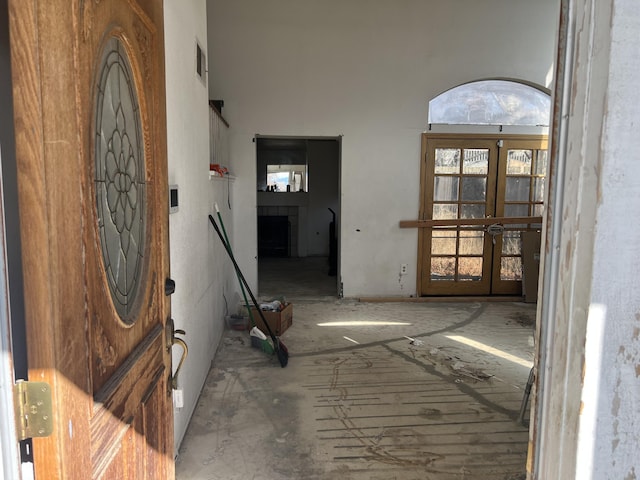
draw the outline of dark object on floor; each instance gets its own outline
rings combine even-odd
[[[289,354],[287,347],[276,337],[270,328],[268,323],[264,317],[258,303],[238,265],[232,252],[229,246],[226,242],[221,232],[212,215],[209,215],[209,219],[219,237],[233,264],[237,274],[241,280],[250,296],[252,301],[263,321],[273,342],[274,349],[282,368],[287,367]]]

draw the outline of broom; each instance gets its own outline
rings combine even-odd
[[[244,286],[240,277],[236,272],[244,302],[247,309],[251,324],[252,327],[255,327],[262,335],[262,332],[257,329],[253,314],[247,298]],[[252,332],[251,336],[256,338],[262,351],[269,354],[273,354],[274,350],[272,345],[268,341],[264,335],[260,336],[253,335],[254,331],[252,328],[251,332]],[[214,206],[224,238],[224,242],[230,251],[232,251],[226,230],[217,202],[214,205]],[[253,346],[253,339],[252,344]]]
[[[283,369],[288,363],[289,354],[287,347],[281,342],[279,338],[275,336],[263,314],[261,309],[246,280],[240,269],[230,248],[226,242],[221,232],[212,215],[208,215],[209,219],[229,256],[234,266],[237,275],[241,280],[250,296],[252,301],[262,320],[273,342],[274,349],[276,353],[281,366]]]

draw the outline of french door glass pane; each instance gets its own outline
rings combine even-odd
[[[521,257],[501,257],[501,263],[500,276],[501,280],[514,281],[520,281],[522,278],[521,261]]]
[[[466,230],[460,231],[459,246],[459,255],[482,255],[484,247],[484,232],[480,230]]]
[[[431,251],[432,255],[456,255],[456,230],[433,230],[432,234]]]
[[[542,204],[537,204],[533,206],[533,216],[543,216],[544,210],[544,205]]]
[[[529,204],[508,204],[504,206],[504,217],[524,217],[529,216]]]
[[[458,263],[459,263],[458,270],[458,281],[482,281],[482,269],[483,261],[482,257],[460,257]]]
[[[532,158],[533,154],[533,150],[509,150],[507,154],[507,175],[527,175],[531,174]]]
[[[433,204],[433,214],[432,218],[437,220],[448,219],[458,219],[458,204]]]
[[[434,195],[433,197],[434,201],[458,201],[459,178],[455,176],[436,176],[434,180]]]
[[[484,218],[486,209],[485,204],[461,204],[461,218],[465,219],[476,218]]]
[[[537,153],[538,153],[536,163],[535,162],[534,174],[539,175],[546,175],[547,165],[547,160],[548,156],[546,150],[538,150]]]
[[[453,148],[435,148],[435,168],[434,173],[439,174],[456,174],[460,173],[461,150]]]
[[[504,231],[502,238],[502,255],[521,255],[521,246],[520,233],[515,231]]]
[[[462,201],[485,201],[486,197],[486,177],[464,177],[460,180],[462,181],[461,197]]]
[[[505,201],[529,201],[530,187],[530,177],[507,177],[506,182]]]
[[[463,170],[463,174],[478,174],[485,175],[488,173],[489,155],[489,149],[464,149]]]
[[[431,279],[436,281],[441,280],[454,280],[455,278],[456,264],[455,257],[431,257]]]
[[[545,178],[535,178],[534,181],[534,194],[533,201],[536,202],[541,202],[544,200],[544,196]]]

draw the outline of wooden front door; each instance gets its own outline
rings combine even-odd
[[[546,138],[539,136],[487,136],[433,135],[425,134],[423,138],[422,186],[420,219],[416,224],[419,228],[419,264],[418,291],[420,295],[517,295],[521,293],[522,278],[520,232],[540,228],[546,168]]]
[[[32,440],[36,479],[173,479],[173,419],[170,387],[171,361],[165,324],[169,323],[170,303],[164,287],[169,273],[168,246],[167,175],[162,0],[10,0],[9,5],[19,193],[27,331],[29,380],[49,382],[54,400],[54,427],[52,436]]]

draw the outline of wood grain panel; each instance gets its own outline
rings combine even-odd
[[[9,1],[15,116],[16,144],[18,167],[18,181],[25,290],[25,316],[27,328],[29,379],[49,382],[57,410],[54,419],[54,436],[33,441],[37,477],[42,478],[80,478],[89,467],[88,451],[83,449],[88,437],[87,420],[89,400],[85,365],[77,360],[88,357],[85,335],[74,335],[85,331],[83,268],[78,259],[83,250],[82,235],[82,185],[77,179],[81,163],[82,148],[78,141],[78,117],[73,100],[62,106],[59,99],[75,99],[73,27],[74,11],[69,2],[59,5],[47,2]],[[61,460],[73,453],[76,457],[72,464]]]
[[[160,414],[159,401],[155,405],[155,409],[147,412],[146,402],[155,392],[161,396],[165,370],[161,362],[163,354],[163,341],[161,328],[157,326],[152,332],[135,350],[128,360],[124,363],[95,397],[94,414],[91,424],[92,461],[95,475],[98,479],[106,472],[113,459],[124,453],[120,451],[120,444],[131,435],[136,434],[141,437],[135,440],[139,445],[132,452],[138,461],[131,462],[131,469],[136,469],[135,464],[147,463],[148,454],[142,455],[147,449],[146,438],[146,425],[151,422],[150,417],[156,422],[165,423],[162,416],[154,417]],[[150,447],[153,451],[151,456],[165,445],[158,441],[157,431],[161,426],[155,426],[151,431]],[[144,421],[146,415],[148,421]]]
[[[484,226],[498,223],[507,226],[510,224],[542,224],[542,217],[492,217],[490,218],[463,219],[415,220],[402,220],[398,223],[400,228],[429,228],[441,226],[460,226],[475,225]]]

